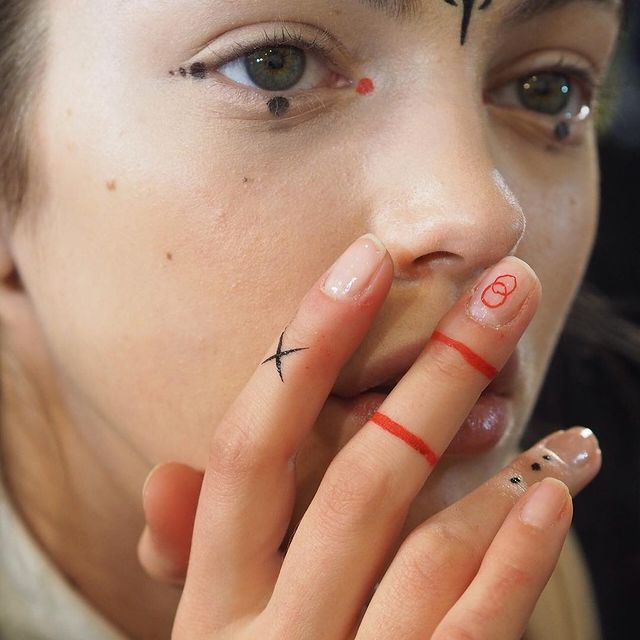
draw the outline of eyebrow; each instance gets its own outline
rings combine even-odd
[[[519,0],[508,12],[504,22],[511,23],[519,23],[533,18],[547,12],[573,4],[590,4],[622,14],[622,3],[618,0]],[[358,0],[364,5],[374,10],[379,11],[395,19],[413,19],[420,15],[423,5],[423,0]]]

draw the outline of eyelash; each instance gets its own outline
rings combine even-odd
[[[242,57],[269,46],[275,47],[285,45],[317,53],[320,61],[327,65],[330,70],[338,70],[341,65],[335,53],[339,46],[327,30],[314,27],[317,35],[310,39],[301,31],[288,25],[280,25],[273,28],[273,33],[263,30],[261,37],[236,41],[223,53],[212,53],[205,66],[207,71],[215,72],[221,67]],[[565,76],[577,84],[582,94],[584,104],[589,106],[592,118],[597,112],[599,103],[608,97],[602,95],[606,88],[599,82],[591,71],[576,65],[566,63],[563,55],[555,63],[528,70],[522,75],[508,80],[504,85],[516,82],[524,76],[545,73],[553,73]],[[274,92],[230,81],[243,97],[243,101],[258,99],[262,95],[287,94],[288,92]],[[287,95],[292,101],[297,113],[305,105],[319,107],[312,95],[320,89],[295,92],[293,88],[293,94]],[[545,114],[530,110],[522,105],[523,109],[544,118]],[[486,91],[485,102],[491,91]]]
[[[325,30],[321,30],[318,36],[310,41],[301,32],[293,31],[283,24],[279,35],[274,31],[273,37],[264,30],[261,39],[244,42],[234,42],[231,51],[221,54],[213,54],[213,58],[207,66],[215,69],[238,58],[252,53],[265,47],[288,45],[307,51],[314,51],[320,54],[330,65],[334,66],[338,64],[334,55],[337,45],[333,43],[330,34]]]

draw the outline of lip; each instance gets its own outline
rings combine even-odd
[[[513,395],[519,364],[519,356],[516,350],[499,374],[483,392],[453,438],[443,457],[455,455],[473,455],[485,452],[496,447],[513,427]],[[372,391],[366,391],[355,396],[344,398],[331,394],[330,398],[337,403],[354,432],[363,427],[388,396],[388,394]]]

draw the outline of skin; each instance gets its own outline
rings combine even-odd
[[[426,343],[439,320],[482,270],[513,253],[533,267],[545,291],[539,310],[518,346],[521,365],[514,383],[514,422],[507,438],[485,455],[444,458],[414,499],[398,540],[403,540],[416,525],[477,487],[515,454],[551,354],[588,259],[597,220],[597,163],[592,122],[574,127],[571,142],[553,140],[554,119],[488,101],[486,90],[536,70],[537,60],[557,60],[562,49],[603,77],[617,36],[617,16],[597,6],[577,4],[516,26],[500,26],[508,2],[474,15],[466,45],[459,47],[460,15],[444,3],[428,4],[419,23],[396,23],[357,4],[279,1],[277,15],[291,22],[317,24],[339,38],[351,52],[340,54],[341,73],[354,87],[322,88],[322,99],[305,102],[322,108],[275,119],[268,113],[264,91],[257,99],[239,93],[232,81],[197,80],[168,72],[207,57],[207,45],[234,28],[255,39],[274,18],[268,3],[136,3],[116,12],[108,1],[56,2],[33,141],[42,163],[43,199],[2,241],[3,417],[2,465],[16,505],[49,555],[97,608],[133,637],[167,637],[180,596],[173,587],[152,582],[137,562],[136,546],[144,521],[139,490],[153,465],[170,459],[204,470],[208,445],[226,411],[287,324],[312,284],[356,237],[370,230],[384,242],[394,267],[390,291],[370,328],[337,376],[336,387],[408,344]],[[297,491],[291,532],[304,514],[329,464],[355,433],[328,401],[297,456]],[[359,77],[372,77],[376,90],[362,97],[353,90]]]

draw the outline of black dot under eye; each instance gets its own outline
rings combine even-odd
[[[283,91],[294,87],[303,75],[306,67],[306,57],[304,51],[296,47],[284,45],[273,47],[263,47],[245,55],[245,68],[250,78],[259,88],[270,91]]]
[[[521,78],[518,82],[518,92],[520,100],[523,106],[530,110],[552,115],[557,115],[565,109],[569,103],[572,88],[569,80],[566,76],[556,73],[540,73]]]
[[[541,470],[541,466],[539,463],[535,462],[531,464],[531,469],[535,471],[539,471]]]
[[[519,477],[515,476],[515,477],[510,478],[511,483],[517,484],[521,483],[522,479]]]

